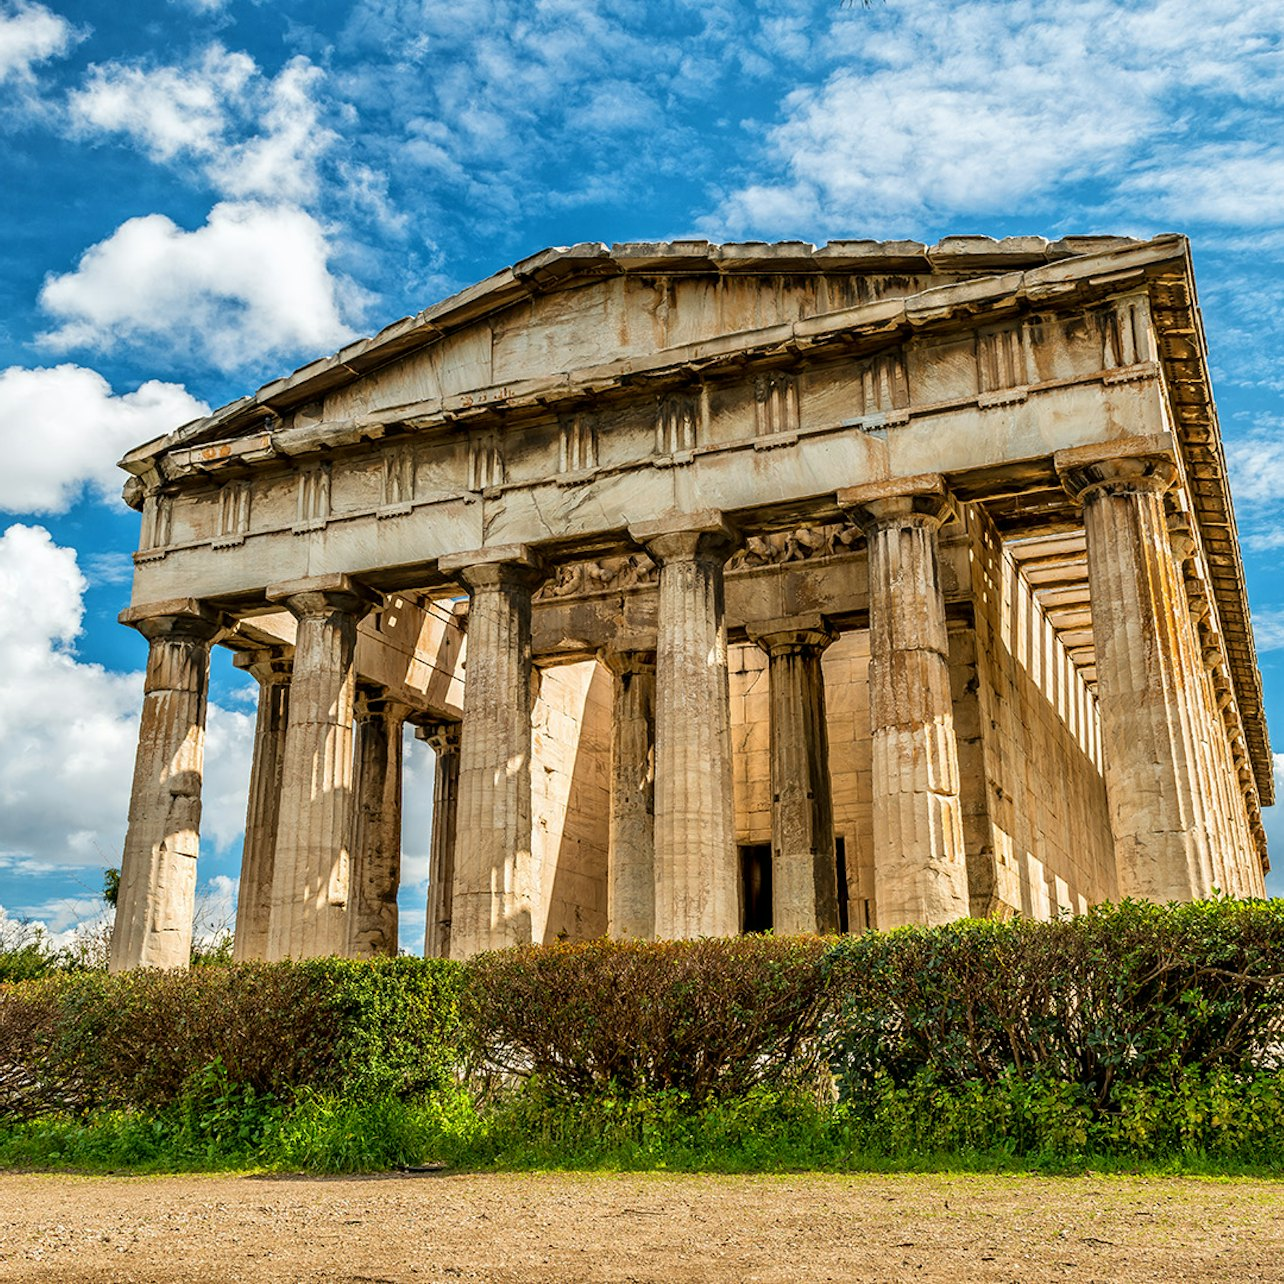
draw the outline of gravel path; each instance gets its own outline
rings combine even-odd
[[[850,1176],[487,1175],[442,1173],[338,1178],[201,1176],[124,1178],[0,1174],[0,1281],[62,1282],[243,1281],[259,1282],[516,1281],[835,1281],[1153,1281],[1284,1282],[1284,1183],[1092,1177]]]

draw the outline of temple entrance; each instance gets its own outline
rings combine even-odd
[[[772,904],[772,849],[770,843],[741,845],[739,849],[741,884],[741,931],[746,934],[770,931],[773,925]]]

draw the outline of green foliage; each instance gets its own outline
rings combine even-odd
[[[571,1096],[681,1092],[696,1106],[709,1098],[743,1094],[757,1084],[780,1084],[813,1080],[820,1061],[816,1035],[824,1007],[824,984],[819,962],[826,945],[820,938],[747,937],[650,943],[600,940],[522,948],[483,955],[468,963],[460,1008],[471,1052],[480,1068],[511,1074],[538,1074],[547,1090]]]
[[[104,902],[113,908],[117,906],[120,887],[120,878],[121,872],[118,867],[108,867],[104,871],[102,895]]]
[[[358,1096],[414,1095],[443,1084],[455,1060],[457,966],[440,960],[399,959],[360,962],[326,959],[298,963],[209,966],[182,972],[143,970],[113,976],[97,973],[61,975],[0,990],[0,1111],[26,1118],[49,1112],[86,1113],[103,1109],[165,1110],[190,1089],[194,1079],[217,1062],[229,1082],[262,1097],[286,1098],[303,1087]]]
[[[1189,1069],[1247,1075],[1279,1064],[1284,1036],[1284,901],[1218,901],[1169,906],[1127,902],[1054,923],[963,921],[936,929],[908,928],[844,939],[824,959],[835,997],[827,1032],[834,1071],[844,1098],[862,1096],[880,1075],[902,1086],[927,1071],[940,1083],[997,1083],[1006,1077],[1036,1078],[1077,1085],[1099,1109],[1105,1109],[1118,1085],[1177,1083]]]

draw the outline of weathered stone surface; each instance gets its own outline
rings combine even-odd
[[[455,849],[457,830],[459,769],[460,723],[451,722],[427,724],[417,729],[416,736],[429,744],[436,756],[434,779],[428,897],[424,957],[449,958],[455,875]]]
[[[132,619],[200,615],[213,605],[227,619],[224,643],[250,653],[296,649],[280,785],[270,735],[261,741],[251,798],[238,955],[262,949],[265,868],[272,865],[268,954],[389,948],[365,893],[354,823],[372,840],[370,904],[388,906],[394,876],[392,756],[359,771],[375,742],[352,748],[352,683],[423,723],[459,723],[460,755],[444,753],[437,776],[428,949],[457,954],[528,939],[739,931],[745,888],[772,884],[771,921],[780,930],[944,920],[965,913],[1046,917],[1125,892],[1189,895],[1262,889],[1267,860],[1261,811],[1273,798],[1274,776],[1187,244],[1177,237],[591,246],[546,251],[128,456],[129,500],[143,514]],[[368,584],[380,607],[349,626],[301,605]],[[1174,485],[1161,495],[1108,490],[1148,455],[1175,462]],[[149,794],[155,733],[145,724],[134,813],[158,828],[171,804]],[[822,651],[806,626],[793,641],[764,633],[767,621],[820,616],[837,639]],[[641,664],[614,679],[597,657],[655,652],[655,677]],[[284,716],[286,691],[264,698],[264,728]],[[129,912],[121,940],[145,922],[151,890]],[[159,851],[129,864],[159,878]]]
[[[186,967],[190,955],[200,820],[209,648],[224,624],[219,615],[193,602],[167,602],[168,613],[152,615],[128,611],[122,618],[143,633],[149,643],[143,707],[110,958],[111,971],[140,967]]]

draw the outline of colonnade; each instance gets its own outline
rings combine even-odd
[[[395,949],[403,706],[358,690],[353,662],[357,624],[378,596],[345,575],[273,589],[299,623],[291,665],[283,652],[258,652],[239,661],[261,684],[235,953],[239,958],[374,953]],[[612,935],[645,939],[733,935],[740,930],[740,881],[732,804],[732,752],[723,574],[738,537],[721,513],[707,511],[631,526],[630,536],[660,568],[655,639],[620,640],[601,657],[614,676],[608,911]],[[1083,503],[1106,771],[1121,893],[1163,900],[1204,896],[1227,871],[1216,863],[1234,807],[1225,783],[1228,750],[1208,733],[1202,656],[1163,507],[1174,464],[1166,455],[1097,458],[1074,452],[1057,462],[1068,489]],[[838,504],[863,532],[868,547],[874,888],[878,927],[943,922],[966,915],[969,903],[938,534],[955,505],[942,476],[925,474],[838,491]],[[534,939],[539,894],[531,851],[532,593],[546,575],[536,550],[510,545],[450,555],[439,566],[470,590],[463,724],[436,724],[419,729],[437,753],[426,952],[458,957]],[[190,946],[209,648],[223,625],[216,613],[186,599],[126,613],[152,646],[111,966],[182,966]],[[836,931],[839,915],[822,655],[837,634],[822,615],[748,622],[748,635],[769,657],[774,926],[779,932]],[[1230,889],[1260,893],[1260,872]]]

